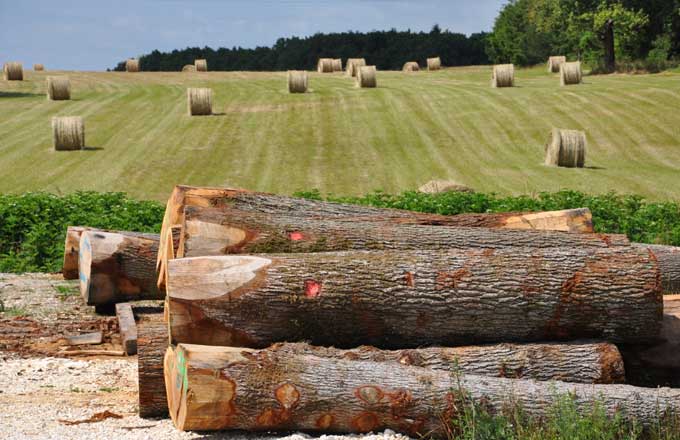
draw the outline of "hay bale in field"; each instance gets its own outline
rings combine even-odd
[[[348,76],[352,77],[356,77],[357,73],[359,67],[366,66],[366,62],[364,58],[348,58],[346,65],[346,72]]]
[[[23,68],[22,63],[16,62],[8,62],[3,65],[3,76],[5,80],[12,81],[23,81]]]
[[[440,70],[441,66],[441,61],[440,57],[435,57],[431,58],[427,58],[427,66],[430,71]]]
[[[333,59],[329,58],[321,58],[318,60],[317,67],[317,72],[320,73],[332,73],[333,71]]]
[[[566,57],[564,56],[550,56],[547,63],[547,69],[549,73],[559,73],[560,71],[560,66],[565,63],[566,63]]]
[[[188,111],[190,116],[201,115],[212,115],[212,89],[208,88],[187,88],[187,95]]]
[[[48,76],[46,80],[47,84],[47,98],[50,100],[71,100],[71,90],[70,81],[67,76]]]
[[[184,65],[181,70],[183,72],[195,72],[196,70],[195,66],[190,64],[186,65]]]
[[[561,86],[580,84],[582,80],[582,73],[580,60],[575,62],[566,62],[560,65],[560,82]]]
[[[373,88],[377,87],[377,71],[376,66],[362,66],[358,68],[356,79],[356,86],[362,88]]]
[[[452,181],[440,180],[431,180],[418,188],[418,191],[422,193],[433,194],[447,192],[460,192],[473,193],[474,190],[464,185],[461,185],[457,183]]]
[[[493,66],[492,81],[492,87],[496,88],[499,87],[514,87],[514,64],[502,64]]]
[[[550,166],[569,167],[576,167],[580,168],[584,167],[586,150],[586,136],[584,132],[576,130],[552,129],[548,142],[545,146],[545,164]]]
[[[137,59],[128,59],[126,62],[126,72],[139,72],[139,60]]]
[[[196,73],[197,72],[207,72],[208,70],[207,64],[207,60],[203,59],[196,59],[194,63]]]
[[[85,144],[84,125],[82,117],[72,116],[67,116],[65,117],[53,117],[52,119],[53,141],[55,150],[59,151],[66,150],[78,150],[84,148]]]
[[[342,72],[343,70],[342,59],[334,59],[333,58],[332,63],[333,72]]]
[[[308,76],[306,71],[299,71],[289,70],[287,78],[288,78],[288,89],[290,93],[305,93],[308,88]]]
[[[403,66],[402,71],[407,72],[411,72],[418,71],[420,70],[419,65],[417,62],[413,61],[409,62],[406,62]]]
[[[35,71],[44,71],[44,65],[42,64],[34,64],[33,69]]]

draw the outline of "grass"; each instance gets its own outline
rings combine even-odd
[[[56,285],[52,287],[54,287],[58,295],[58,298],[62,301],[64,301],[70,297],[74,296],[78,296],[80,293],[77,286],[72,286]]]
[[[680,74],[673,72],[651,75],[614,75],[586,77],[583,85],[560,88],[557,76],[544,72],[544,67],[516,70],[516,88],[492,89],[490,83],[491,67],[468,67],[410,74],[378,72],[378,89],[355,89],[351,80],[339,74],[310,74],[311,94],[287,94],[285,73],[183,73],[61,72],[70,76],[74,100],[51,102],[45,99],[45,77],[58,72],[26,72],[26,82],[0,81],[0,193],[40,190],[61,193],[77,190],[125,191],[135,198],[165,200],[174,184],[236,186],[284,194],[311,188],[339,195],[357,195],[380,189],[393,193],[413,188],[433,178],[452,179],[481,191],[511,195],[570,189],[594,193],[617,192],[638,194],[654,200],[680,199],[677,177],[680,170],[680,112],[676,111],[680,95]],[[559,169],[542,166],[543,148],[551,127],[586,130],[589,143],[585,169]],[[85,118],[86,144],[92,149],[76,152],[54,152],[51,146],[50,116],[79,114]],[[190,117],[186,115],[186,87],[213,87],[215,117]]]
[[[4,313],[5,317],[11,317],[30,316],[30,312],[26,308],[15,306],[7,308],[6,307],[5,309],[3,304],[3,308],[1,311]]]

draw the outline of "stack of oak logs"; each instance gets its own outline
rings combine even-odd
[[[444,435],[442,420],[456,417],[464,399],[482,402],[493,410],[517,401],[528,415],[543,416],[560,394],[573,393],[578,406],[586,410],[596,399],[610,412],[620,411],[646,425],[668,411],[680,411],[680,389],[625,386],[624,362],[616,343],[624,347],[652,347],[660,340],[664,305],[662,291],[678,289],[680,252],[631,244],[624,235],[594,234],[588,209],[526,214],[522,213],[444,216],[314,201],[239,190],[177,186],[168,201],[160,236],[79,230],[79,241],[65,252],[78,262],[81,290],[88,303],[98,305],[139,298],[165,298],[165,318],[143,323],[139,329],[140,413],[145,416],[169,414],[179,430],[295,430],[325,432],[366,432],[388,428],[411,435]]]

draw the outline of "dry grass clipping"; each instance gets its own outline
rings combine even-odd
[[[548,142],[545,147],[545,164],[551,166],[567,167],[571,168],[576,167],[580,168],[584,167],[586,150],[586,136],[584,132],[576,130],[552,129]]]
[[[126,62],[126,71],[129,72],[139,72],[139,60],[137,59],[128,59]]]
[[[23,68],[22,63],[16,62],[8,62],[3,65],[3,76],[5,80],[12,81],[23,81]]]
[[[334,59],[333,58],[332,63],[333,72],[342,72],[343,70],[342,59]]]
[[[195,66],[190,64],[188,64],[183,66],[181,71],[184,72],[195,72],[196,70]]]
[[[376,66],[362,66],[358,68],[356,79],[356,86],[362,88],[373,88],[377,87],[377,71]]]
[[[470,188],[452,181],[440,180],[432,180],[419,187],[418,191],[422,193],[433,194],[447,192],[466,192],[471,193],[475,191]]]
[[[580,60],[575,62],[566,62],[560,65],[560,82],[561,86],[580,84],[582,81],[582,73]]]
[[[33,69],[35,71],[44,71],[44,65],[42,64],[34,64]]]
[[[560,66],[564,63],[566,63],[566,57],[564,56],[550,56],[547,63],[547,71],[550,73],[559,73],[560,71]]]
[[[78,150],[84,148],[85,144],[84,125],[82,117],[72,116],[67,116],[65,117],[53,117],[52,119],[53,141],[55,150],[59,151],[66,150]]]
[[[333,59],[331,58],[321,58],[318,60],[317,67],[317,72],[320,73],[332,73],[333,71]]]
[[[208,71],[207,60],[203,59],[196,59],[194,63],[195,69],[195,71],[200,72],[206,72]]]
[[[412,72],[419,71],[420,69],[419,64],[414,61],[410,61],[412,62],[407,62],[403,65],[402,70],[404,72]]]
[[[499,87],[514,87],[514,64],[502,64],[493,66],[492,81],[492,87],[496,88]]]
[[[308,76],[306,71],[299,71],[289,70],[287,74],[288,85],[288,89],[290,93],[305,93],[308,88]]]
[[[188,88],[187,91],[188,112],[190,116],[203,115],[212,115],[212,95],[213,97],[212,89],[208,88]]]
[[[359,67],[366,66],[366,60],[363,58],[348,58],[346,65],[346,72],[348,76],[352,77],[356,77],[357,73]]]
[[[47,84],[47,98],[50,100],[71,100],[71,90],[70,81],[67,76],[48,76],[46,80]]]
[[[434,57],[432,58],[427,58],[427,66],[428,70],[433,71],[442,69],[441,68],[441,61],[440,57]]]

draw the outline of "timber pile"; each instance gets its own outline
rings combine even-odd
[[[598,399],[607,411],[623,410],[644,425],[653,423],[660,411],[680,410],[680,391],[645,389],[627,385],[623,358],[617,346],[651,348],[669,330],[663,313],[662,282],[678,271],[664,270],[678,255],[671,250],[630,244],[624,236],[595,234],[588,209],[552,212],[446,216],[299,199],[242,190],[177,186],[167,202],[156,262],[158,286],[166,293],[165,326],[149,326],[139,335],[140,375],[140,413],[157,415],[168,410],[178,429],[303,430],[321,432],[366,432],[388,428],[411,435],[445,436],[440,416],[455,418],[456,391],[500,409],[511,395],[532,415],[543,417],[558,394],[573,393],[580,409]],[[148,398],[162,386],[160,366],[162,362],[168,408]]]

